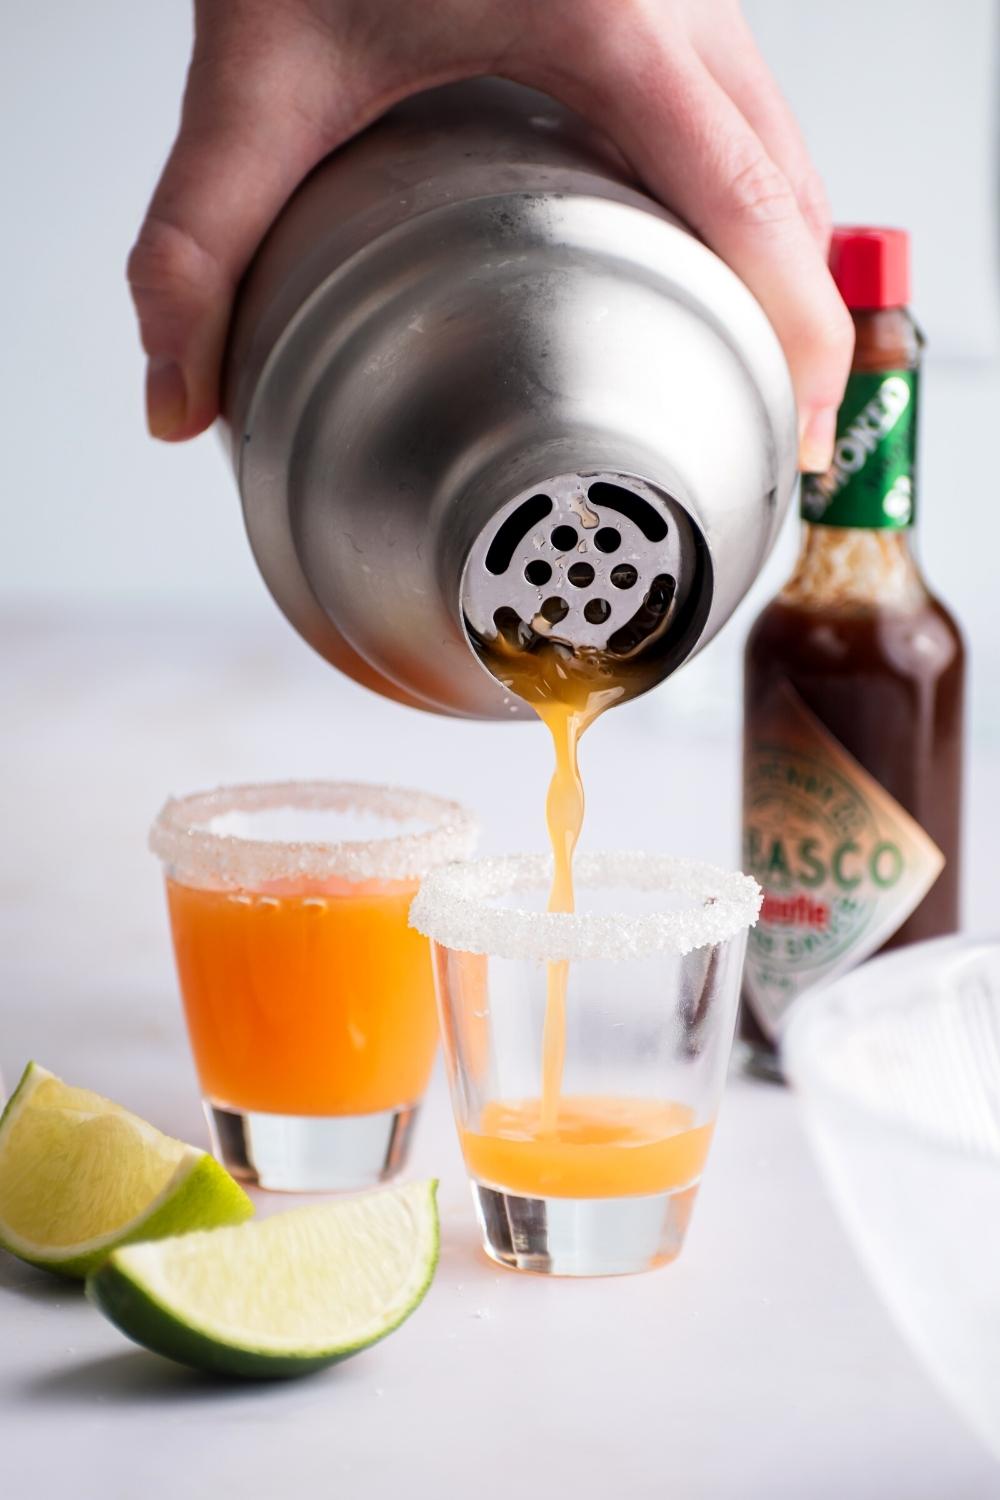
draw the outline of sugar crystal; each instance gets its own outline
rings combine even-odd
[[[685,954],[699,948],[725,943],[755,923],[763,896],[753,878],[704,863],[634,851],[583,854],[575,863],[575,877],[580,888],[623,889],[692,899],[689,908],[653,910],[639,915],[629,912],[604,914],[548,912],[495,904],[499,900],[519,891],[547,890],[551,879],[551,859],[541,856],[513,856],[486,858],[440,867],[425,878],[410,908],[410,924],[445,948],[518,960],[557,961],[591,959],[627,960],[662,953]]]

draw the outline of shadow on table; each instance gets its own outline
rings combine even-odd
[[[223,1401],[239,1396],[245,1399],[287,1381],[252,1381],[208,1375],[173,1363],[154,1354],[140,1350],[130,1350],[50,1370],[27,1381],[23,1389],[24,1398],[33,1401],[129,1405],[142,1405],[168,1398],[190,1398],[201,1403],[214,1398]]]
[[[242,1398],[286,1381],[251,1381],[208,1375],[174,1363],[149,1352],[129,1347],[116,1354],[54,1368],[25,1382],[22,1393],[27,1400],[132,1404],[141,1404],[166,1398],[231,1399],[238,1393]],[[83,1281],[59,1277],[23,1263],[0,1250],[0,1298],[5,1294],[55,1309],[84,1300]]]
[[[49,1272],[28,1265],[0,1250],[0,1290],[44,1305],[57,1306],[64,1302],[74,1303],[83,1297],[83,1281],[56,1276]]]

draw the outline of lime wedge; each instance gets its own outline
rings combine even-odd
[[[0,1246],[27,1262],[69,1276],[83,1277],[100,1265],[111,1249],[131,1241],[153,1239],[189,1230],[240,1223],[253,1213],[253,1202],[209,1154],[160,1133],[147,1123],[97,1094],[71,1087],[37,1064],[30,1063],[0,1118]]]
[[[413,1182],[362,1197],[289,1212],[235,1229],[222,1229],[118,1249],[87,1283],[87,1298],[130,1338],[159,1354],[210,1373],[249,1377],[300,1376],[355,1355],[394,1330],[422,1303],[438,1263],[437,1182]]]
[[[179,1362],[216,1373],[252,1377],[297,1376],[354,1355],[394,1330],[421,1302],[432,1280],[438,1257],[439,1235],[435,1181],[423,1181],[321,1206],[291,1210],[239,1228],[219,1229],[118,1249],[87,1282],[87,1295],[130,1339]]]

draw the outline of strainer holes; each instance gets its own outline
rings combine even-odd
[[[613,568],[610,573],[610,582],[617,588],[623,590],[633,588],[638,579],[638,573],[636,568],[630,564],[620,563]]]
[[[532,632],[514,609],[509,606],[503,606],[494,612],[493,621],[498,635],[516,649],[527,650],[530,644]]]
[[[552,574],[552,569],[548,562],[542,559],[534,559],[526,565],[524,572],[526,580],[532,585],[542,587],[550,581]]]
[[[506,572],[512,561],[517,547],[534,527],[551,512],[553,505],[552,499],[547,495],[539,493],[525,500],[500,526],[490,545],[485,560],[486,570],[495,576],[500,576]]]
[[[568,525],[557,525],[551,533],[551,542],[556,549],[564,552],[572,550],[576,546],[578,539],[577,533],[573,527]]]
[[[606,600],[598,598],[589,600],[584,607],[583,613],[586,620],[592,624],[602,624],[608,619],[611,613],[611,606]]]
[[[666,521],[649,501],[622,486],[599,480],[588,488],[588,497],[593,505],[612,510],[625,517],[638,527],[649,541],[658,543],[666,537],[668,530]]]
[[[610,636],[606,646],[613,654],[625,656],[645,647],[664,627],[676,590],[676,581],[670,574],[661,574],[654,578],[644,599],[633,617]]]
[[[594,544],[599,551],[608,554],[616,552],[621,544],[621,535],[617,529],[607,526],[602,526],[596,533],[594,537]]]
[[[569,611],[569,607],[563,599],[557,596],[551,596],[542,603],[540,613],[550,624],[555,624],[561,621]]]
[[[654,615],[663,615],[668,611],[676,592],[676,582],[672,575],[659,575],[654,579],[646,600],[646,605]]]
[[[593,581],[595,576],[593,567],[589,564],[584,562],[578,562],[571,565],[567,571],[567,576],[570,583],[579,588],[588,587]]]

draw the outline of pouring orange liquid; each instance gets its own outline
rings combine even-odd
[[[579,738],[601,713],[624,694],[624,687],[613,684],[598,685],[576,665],[576,671],[554,646],[530,659],[531,666],[510,672],[511,687],[530,702],[551,733],[555,754],[555,766],[546,801],[546,822],[553,855],[553,878],[548,904],[549,912],[574,912],[573,860],[585,814],[585,798],[578,758]],[[539,1125],[542,1130],[552,1133],[557,1123],[565,1055],[566,997],[569,967],[566,961],[548,963],[546,1016],[543,1039],[542,1092]]]
[[[566,1045],[566,1012],[569,963],[561,960],[548,965],[546,1011],[543,1036],[541,1098],[490,1102],[482,1111],[478,1130],[463,1132],[462,1146],[468,1168],[477,1179],[507,1191],[534,1197],[616,1197],[677,1191],[698,1182],[710,1144],[714,1123],[695,1124],[693,1111],[682,1103],[634,1097],[568,1096],[562,1092]],[[548,910],[574,912],[573,858],[583,823],[585,802],[578,760],[579,737],[607,709],[642,690],[649,680],[641,670],[629,669],[606,653],[573,651],[555,641],[535,640],[530,650],[503,634],[483,652],[493,673],[509,688],[531,704],[552,735],[556,763],[546,802],[546,821],[553,854],[553,875]]]

